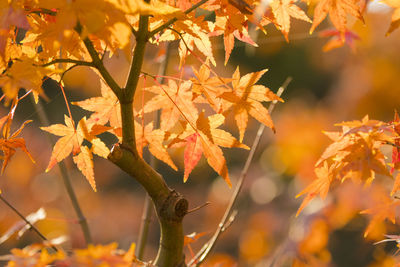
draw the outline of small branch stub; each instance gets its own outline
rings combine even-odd
[[[166,220],[171,221],[181,222],[184,216],[187,214],[188,210],[188,201],[181,195],[174,190],[172,190],[167,198],[161,207],[159,213],[162,218]]]
[[[120,144],[114,144],[110,151],[110,153],[107,158],[112,162],[116,163],[115,162],[121,159],[123,154],[119,145]]]

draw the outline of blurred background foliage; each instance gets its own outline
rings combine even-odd
[[[286,43],[283,36],[272,25],[267,28],[268,34],[258,36],[259,48],[253,49],[237,42],[228,67],[222,64],[224,55],[222,41],[216,38],[214,52],[219,64],[215,71],[223,77],[230,76],[238,64],[242,74],[267,68],[269,69],[260,82],[275,91],[289,75],[294,79],[283,96],[285,103],[279,104],[273,114],[277,134],[269,132],[264,135],[238,201],[236,219],[217,244],[215,251],[206,262],[204,266],[267,266],[272,263],[284,266],[329,266],[394,266],[396,249],[395,242],[372,245],[383,238],[385,233],[400,234],[398,225],[390,223],[376,223],[367,238],[362,237],[371,218],[358,212],[372,207],[384,197],[383,189],[391,186],[393,181],[381,177],[375,187],[365,188],[346,182],[332,191],[326,201],[314,200],[296,219],[295,214],[301,200],[295,198],[296,194],[316,177],[312,167],[330,141],[321,131],[335,129],[334,124],[342,121],[360,119],[367,114],[374,119],[390,121],[396,108],[400,107],[400,31],[384,36],[390,21],[390,10],[372,2],[365,16],[367,27],[356,21],[352,28],[360,37],[353,49],[346,45],[333,51],[323,52],[323,46],[329,39],[319,37],[318,32],[309,36],[309,24],[296,21],[289,36],[290,43]],[[37,163],[33,164],[23,152],[17,152],[0,181],[4,196],[25,215],[43,206],[49,215],[36,225],[49,239],[65,234],[71,237],[66,247],[83,247],[85,243],[56,167],[48,173],[44,173],[52,149],[43,132],[38,130],[39,120],[31,102],[26,98],[19,105],[16,114],[18,120],[34,119],[34,123],[24,130],[23,135]],[[138,184],[105,160],[96,157],[95,172],[98,192],[94,193],[85,179],[75,168],[70,159],[66,161],[83,210],[88,219],[95,243],[118,242],[121,248],[128,249],[131,242],[137,240],[145,192]],[[177,150],[171,153],[180,171],[176,172],[159,162],[159,170],[170,184],[189,199],[191,209],[208,201],[212,204],[185,217],[185,233],[206,232],[204,236],[190,246],[195,253],[213,233],[225,209],[231,193],[225,182],[210,169],[203,159],[186,183],[182,183],[183,151]],[[65,76],[67,96],[71,102],[99,95],[99,82],[90,70],[79,66]],[[49,99],[43,106],[52,123],[62,123],[66,108],[60,89],[51,81],[46,81],[45,91]],[[228,161],[230,174],[234,185],[247,156],[247,152],[235,149],[224,150]],[[121,52],[114,58],[106,59],[108,68],[121,85],[127,71],[128,62]],[[19,239],[12,238],[0,245],[0,254],[6,254],[12,247],[22,247],[30,243],[40,241],[32,232]],[[145,259],[151,259],[156,252],[158,241],[158,222],[153,218]],[[160,58],[156,56],[160,48],[152,45],[148,50],[144,70],[156,75]],[[19,219],[5,206],[0,204],[0,235]],[[259,124],[252,120],[244,140],[247,145],[251,145]],[[178,74],[179,57],[171,56],[167,75]],[[200,65],[194,57],[187,64],[183,73],[189,77],[193,75],[191,67]],[[72,105],[72,116],[77,120],[88,113]],[[227,128],[237,133],[232,118],[228,118]],[[116,141],[105,133],[104,137],[110,145]],[[190,249],[185,249],[187,259],[192,257]],[[145,92],[138,91],[146,98],[151,96]],[[324,24],[318,28],[328,29],[330,25]],[[2,116],[8,112],[3,108]],[[178,48],[173,44],[173,52]],[[390,148],[386,154],[390,158]]]

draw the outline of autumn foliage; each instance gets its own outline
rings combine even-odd
[[[0,2],[0,87],[3,93],[1,98],[8,113],[0,118],[2,174],[17,150],[22,150],[33,163],[35,156],[29,152],[29,144],[36,142],[20,136],[31,121],[26,119],[15,132],[11,130],[17,108],[27,96],[32,95],[35,103],[51,100],[43,88],[44,82],[53,81],[62,93],[67,111],[63,122],[40,126],[41,130],[57,137],[44,172],[51,172],[53,168],[70,157],[95,192],[100,188],[96,185],[94,157],[98,156],[113,163],[142,185],[153,201],[161,229],[160,246],[155,260],[147,264],[135,254],[135,242],[125,251],[118,249],[117,242],[106,245],[93,245],[82,223],[88,247],[67,254],[62,248],[60,240],[48,240],[19,249],[14,248],[6,258],[9,266],[44,266],[48,264],[59,266],[124,266],[154,264],[158,266],[195,266],[203,261],[213,247],[217,237],[234,221],[234,214],[219,225],[215,240],[211,239],[196,256],[190,246],[207,232],[184,236],[182,224],[185,215],[192,212],[188,207],[188,200],[169,186],[155,168],[147,163],[146,151],[175,171],[182,171],[182,181],[187,182],[203,157],[211,169],[223,179],[228,187],[242,188],[233,182],[226,157],[227,149],[235,148],[246,154],[257,147],[245,143],[252,120],[268,128],[279,137],[276,125],[266,105],[285,102],[275,88],[267,88],[260,80],[269,75],[266,68],[249,72],[238,66],[229,74],[219,74],[221,65],[228,66],[235,46],[235,40],[252,47],[258,47],[256,33],[265,34],[273,27],[281,32],[285,41],[289,42],[294,19],[309,24],[309,33],[313,34],[324,23],[334,26],[319,32],[319,36],[333,38],[321,49],[328,51],[346,44],[355,50],[355,41],[361,39],[351,26],[354,21],[368,27],[368,22],[364,18],[368,0],[321,0],[307,1],[277,0],[267,1],[245,0],[181,0],[175,1],[143,0],[9,0]],[[355,184],[375,189],[370,191],[371,207],[355,203],[353,209],[347,209],[349,218],[357,213],[369,215],[369,222],[364,233],[365,238],[372,234],[386,220],[395,223],[398,200],[396,196],[400,188],[400,120],[396,111],[391,122],[373,120],[366,116],[362,119],[335,124],[341,130],[323,132],[331,141],[315,164],[314,173],[316,179],[296,196],[304,198],[297,212],[298,217],[317,196],[326,199],[331,188],[347,188],[349,179]],[[342,212],[340,204],[325,207],[326,220],[317,218],[311,222],[311,233],[298,242],[293,259],[293,266],[322,266],[330,260],[326,248],[329,232],[342,226],[335,214]],[[96,96],[77,101],[70,101],[64,91],[65,75],[77,67],[92,68],[99,86]],[[165,43],[175,41],[178,47],[166,48],[177,54],[175,72],[169,75],[144,67],[147,49],[158,52],[157,58],[168,61]],[[393,33],[400,25],[400,0],[383,0],[385,4],[394,9],[386,35]],[[124,57],[129,66],[123,82],[117,79],[117,74],[107,64],[107,59]],[[246,235],[248,246],[261,235],[268,235],[259,228],[256,233]],[[390,190],[375,181],[383,177],[392,177],[393,182]],[[215,48],[221,35],[224,53],[222,61],[216,54]],[[71,105],[86,111],[87,116],[75,117],[71,112]],[[28,221],[14,228],[7,237],[22,229]],[[391,148],[391,161],[386,158],[384,149]],[[223,257],[214,264],[226,262],[232,264],[231,260]],[[257,247],[263,253],[268,250],[265,243]],[[389,235],[389,241],[400,242],[396,235]],[[243,254],[251,258],[251,253],[243,248]],[[180,149],[181,165],[176,155]],[[184,247],[191,252],[184,257]],[[315,235],[326,238],[312,239]],[[77,216],[82,213],[78,207]],[[226,214],[231,214],[231,206]]]

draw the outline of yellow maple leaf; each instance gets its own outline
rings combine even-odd
[[[169,155],[163,143],[165,138],[165,132],[159,129],[153,130],[153,124],[152,122],[148,124],[144,127],[135,120],[135,132],[136,146],[139,154],[142,158],[142,152],[144,147],[149,146],[149,150],[153,156],[167,164],[176,171],[177,167],[176,166]]]
[[[157,110],[162,109],[161,116],[161,124],[160,129],[165,131],[171,129],[182,115],[190,122],[195,122],[198,112],[192,100],[192,93],[190,89],[192,84],[190,81],[185,81],[178,85],[174,80],[168,80],[168,85],[163,85],[155,86],[145,89],[156,94],[153,98],[147,101],[143,109],[144,113],[151,112]]]
[[[61,137],[54,146],[53,150],[46,172],[47,172],[53,168],[55,164],[56,164],[71,154],[71,152],[75,155],[79,153],[81,144],[84,138],[84,134],[80,122],[75,130],[75,125],[72,119],[65,115],[64,117],[65,125],[59,124],[52,125],[47,127],[41,127],[41,129],[48,132]],[[82,120],[86,120],[83,117]]]
[[[379,199],[374,203],[372,208],[367,209],[360,212],[362,214],[369,214],[371,217],[370,221],[364,233],[364,237],[367,237],[372,230],[381,222],[387,219],[394,224],[396,220],[395,221],[396,215],[396,208],[400,205],[400,201],[394,199],[389,197],[386,193],[382,193],[378,190],[373,194],[379,194]]]
[[[344,39],[344,34],[347,29],[347,19],[348,13],[364,22],[361,12],[361,7],[357,4],[360,0],[320,0],[317,5],[314,11],[314,16],[312,25],[310,31],[311,34],[319,24],[324,20],[329,12],[330,19],[334,27],[342,33],[342,39]]]
[[[267,70],[266,69],[258,72],[249,73],[242,77],[240,77],[239,67],[237,68],[234,74],[232,83],[234,91],[222,93],[219,97],[227,101],[230,105],[224,111],[226,114],[229,110],[233,110],[236,124],[238,127],[240,135],[240,142],[243,140],[244,134],[247,127],[248,119],[248,115],[250,115],[254,118],[268,127],[272,128],[274,131],[274,126],[268,110],[261,104],[261,102],[277,100],[284,102],[281,98],[276,95],[268,88],[264,86],[255,84]]]
[[[300,206],[296,214],[297,217],[300,213],[310,201],[318,195],[320,195],[321,199],[325,199],[328,193],[330,185],[334,178],[334,165],[328,166],[327,162],[325,161],[323,166],[319,167],[315,169],[315,173],[318,178],[315,180],[302,191],[296,195],[296,199],[297,198],[304,194],[307,194]]]
[[[171,143],[179,143],[185,145],[184,160],[185,167],[184,180],[185,182],[187,180],[189,175],[200,159],[203,153],[206,158],[208,163],[227,183],[230,187],[231,184],[223,152],[219,146],[226,147],[237,147],[246,149],[250,149],[248,147],[237,140],[229,133],[221,129],[217,129],[224,121],[225,117],[221,114],[216,114],[206,117],[203,111],[198,116],[195,126],[186,122],[182,122],[183,130]]]
[[[221,104],[221,99],[217,97],[225,92],[229,91],[227,84],[233,79],[217,77],[218,76],[210,76],[211,72],[211,69],[206,60],[206,63],[201,65],[199,70],[192,68],[194,73],[196,77],[191,79],[192,83],[193,83],[192,90],[195,99],[199,95],[204,95],[206,99],[211,106],[216,112],[220,112]]]
[[[290,28],[290,17],[296,18],[311,23],[311,21],[302,9],[301,9],[296,5],[294,0],[273,0],[270,4],[273,13],[279,28],[285,37],[286,41],[288,41],[288,35]]]
[[[117,98],[110,88],[100,78],[101,90],[101,97],[96,97],[90,98],[82,101],[76,102],[72,102],[72,104],[76,105],[86,110],[94,112],[87,120],[99,125],[104,125],[109,122],[111,127],[116,128],[121,127],[121,123],[120,106],[119,102]]]
[[[0,150],[2,151],[2,155],[0,157],[3,161],[2,167],[0,172],[3,173],[9,161],[15,153],[18,148],[25,152],[26,156],[27,154],[30,159],[34,164],[35,162],[32,156],[29,152],[26,147],[25,141],[22,137],[17,137],[21,132],[24,129],[25,125],[31,122],[31,120],[25,121],[20,127],[20,128],[10,135],[10,129],[12,118],[9,114],[0,119],[0,128],[3,128],[3,138],[0,138]]]
[[[31,59],[25,57],[14,61],[11,67],[7,69],[4,73],[0,74],[0,86],[8,99],[13,99],[17,96],[18,92],[21,88],[28,90],[32,90],[36,95],[43,94],[42,84],[43,78],[52,72],[49,69],[37,66],[35,66],[35,62]]]
[[[87,146],[81,146],[80,149],[80,153],[73,157],[73,160],[75,164],[76,164],[78,168],[83,174],[89,182],[92,188],[95,192],[97,191],[94,177],[94,173],[93,156],[90,150]]]

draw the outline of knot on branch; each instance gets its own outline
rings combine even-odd
[[[175,221],[180,222],[187,213],[188,211],[188,201],[181,195],[174,190],[172,190],[166,199],[161,207],[160,212],[160,216],[164,219],[170,221]]]
[[[119,144],[117,143],[118,144],[114,144],[110,151],[110,154],[106,158],[112,162],[116,163],[117,162],[122,158],[123,154],[123,153]]]
[[[135,150],[128,146],[123,144],[117,143],[115,144],[114,144],[107,158],[111,161],[115,163],[122,159],[123,155],[123,153],[122,149],[129,151],[135,159],[137,157],[137,153],[136,155]]]

